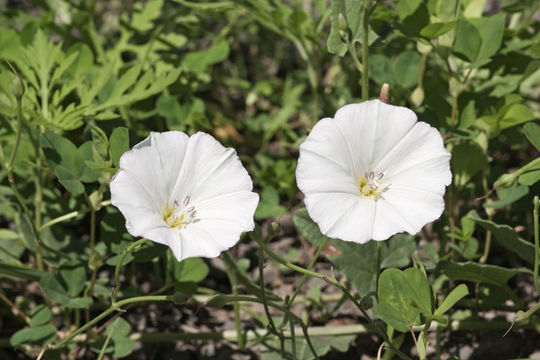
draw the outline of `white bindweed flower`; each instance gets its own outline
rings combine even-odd
[[[242,232],[249,231],[254,228],[253,216],[259,200],[258,195],[252,191],[252,181],[246,170],[242,165],[234,149],[224,147],[210,135],[200,132],[190,137],[178,130],[161,133],[154,133],[121,156],[120,169],[111,181],[111,201],[124,215],[128,232],[134,236],[140,236],[170,247],[178,261],[191,257],[216,257],[224,250],[233,246],[239,239]]]
[[[296,174],[298,187],[305,195],[305,203],[309,214],[326,236],[364,244],[371,239],[384,240],[396,233],[405,231],[414,235],[427,223],[439,218],[444,209],[443,197],[446,185],[450,184],[452,178],[449,165],[450,155],[446,150],[439,132],[425,122],[418,122],[414,112],[404,107],[388,105],[378,100],[374,100],[356,104],[346,105],[337,111],[334,118],[326,118],[319,121],[301,146]]]

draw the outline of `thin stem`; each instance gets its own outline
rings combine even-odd
[[[294,325],[294,324],[292,317],[289,321],[290,326],[291,340],[291,348],[292,356],[293,360],[296,360],[296,339]]]
[[[267,318],[270,331],[279,337],[279,332],[276,327],[272,317],[269,311],[266,295],[264,280],[264,274],[263,270],[264,266],[264,256],[262,248],[259,247],[258,252],[258,261],[259,275],[259,279],[261,290],[261,297],[263,304],[264,310]],[[280,340],[282,339],[280,336]]]
[[[368,95],[369,87],[368,67],[369,47],[368,39],[369,31],[369,0],[364,0],[363,10],[362,33],[362,100],[365,101],[369,99],[369,93]]]
[[[376,241],[377,247],[376,267],[376,289],[375,293],[378,300],[378,289],[379,279],[381,271],[382,253],[382,241]]]
[[[61,216],[48,221],[45,223],[38,229],[40,232],[47,228],[57,224],[84,214],[90,211],[91,211],[91,207],[88,207],[83,209],[65,214]],[[102,207],[107,206],[111,204],[111,200],[105,200],[100,203],[101,208]]]
[[[13,163],[18,149],[19,147],[22,135],[23,122],[22,117],[22,98],[17,98],[17,126],[15,143],[8,162],[6,166],[10,171],[13,167]]]
[[[534,240],[535,246],[534,269],[534,282],[537,293],[537,295],[540,295],[540,285],[538,281],[539,261],[539,242],[540,244],[539,237],[539,205],[540,201],[538,196],[534,196],[533,203],[534,208],[533,213],[534,221],[533,219],[534,225]]]
[[[141,296],[129,298],[120,301],[112,305],[107,309],[97,316],[75,331],[59,343],[55,345],[50,346],[49,349],[58,349],[62,348],[68,344],[74,337],[83,332],[98,322],[106,317],[113,312],[121,310],[121,306],[122,307],[131,303],[139,302],[160,301],[174,301],[174,295],[157,295],[153,296]]]
[[[238,302],[233,302],[234,321],[237,334],[237,342],[240,349],[243,349],[245,345],[244,340],[240,315],[240,308]],[[227,275],[230,283],[233,297],[238,295],[238,282],[235,271],[230,265],[235,262],[233,261],[224,262],[226,270]],[[232,259],[232,255],[228,252],[224,252],[223,256],[226,256]],[[262,290],[264,294],[264,287]]]
[[[355,45],[347,37],[346,41],[349,53],[350,53],[354,63],[355,67],[360,74],[362,74],[363,70],[362,64],[359,59]]]
[[[310,262],[307,267],[307,270],[311,270],[320,255],[320,254],[324,248],[325,248],[329,241],[329,238],[325,237],[324,238]],[[300,282],[297,286],[293,294],[293,295],[289,300],[287,304],[290,308],[290,306],[298,295],[299,294],[302,287],[305,283],[307,280],[308,275],[304,273],[304,275]]]
[[[281,258],[268,248],[265,243],[256,237],[252,237],[265,252],[276,261],[298,272],[312,276],[323,280],[326,282],[335,286],[339,289],[352,301],[365,317],[369,324],[375,328],[379,334],[399,356],[403,359],[411,360],[411,358],[404,354],[391,343],[385,331],[376,324],[373,321],[367,313],[358,302],[354,296],[339,282],[335,279],[306,269],[291,263]]]
[[[97,360],[101,360],[103,357],[106,351],[106,349],[109,343],[111,338],[112,332],[106,337],[105,342],[104,342],[98,357]]]
[[[13,313],[13,314],[17,315],[23,319],[29,326],[30,322],[30,318],[15,304],[5,295],[3,291],[0,290],[0,300],[4,301],[11,309]]]
[[[126,257],[128,253],[135,249],[144,243],[147,239],[144,238],[137,241],[129,246],[123,250],[122,254],[121,254],[115,269],[115,286],[112,293],[111,298],[111,306],[115,306],[116,302],[117,292],[119,291],[120,287],[120,279],[119,281],[120,273],[120,267],[121,267],[125,257]]]

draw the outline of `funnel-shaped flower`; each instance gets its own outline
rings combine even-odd
[[[437,130],[426,123],[417,121],[416,114],[407,108],[389,105],[377,100],[343,106],[337,112],[334,118],[326,118],[319,121],[301,146],[296,174],[298,187],[305,195],[305,203],[309,214],[325,235],[343,240],[364,243],[371,239],[383,241],[395,233],[405,231],[414,235],[427,223],[437,219],[443,211],[445,186],[451,183],[450,155],[444,147],[441,135]]]
[[[254,229],[253,215],[258,203],[258,195],[252,192],[252,181],[239,159],[234,149],[224,147],[210,135],[203,133],[198,133],[190,137],[178,130],[162,133],[154,133],[121,156],[120,169],[111,181],[111,201],[124,215],[128,232],[134,236],[139,236],[169,246],[178,260],[193,257],[217,257],[220,252],[233,246],[239,239],[242,232]]]

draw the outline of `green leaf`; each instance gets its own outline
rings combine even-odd
[[[483,168],[487,162],[487,158],[480,147],[472,144],[464,143],[453,148],[452,153],[451,164],[454,176],[454,183],[458,186],[465,186],[473,176]]]
[[[33,309],[31,317],[30,326],[33,328],[46,324],[51,319],[52,315],[52,314],[49,308],[44,305],[39,305],[34,309]]]
[[[468,295],[469,293],[467,286],[463,284],[460,284],[450,292],[436,310],[435,315],[441,316],[445,313],[454,305],[460,300],[464,297]]]
[[[540,125],[539,127],[536,123],[530,122],[523,127],[523,131],[527,138],[536,149],[540,151]]]
[[[133,340],[132,340],[128,337],[124,337],[122,338],[117,338],[113,340],[114,344],[114,347],[113,358],[121,358],[129,355],[133,352],[134,344]]]
[[[420,35],[429,39],[433,39],[446,33],[452,30],[456,27],[457,21],[450,21],[452,22],[440,23],[431,23],[426,26],[420,31]]]
[[[73,297],[77,296],[81,291],[85,288],[86,276],[85,266],[79,263],[74,263],[70,264],[63,264],[59,269],[59,273],[60,277],[64,282],[67,286],[67,292],[68,296]]]
[[[514,276],[523,270],[506,268],[494,265],[485,264],[481,264],[473,262],[454,263],[443,260],[437,266],[437,270],[440,271],[451,279],[457,281],[462,281],[479,282],[497,285],[504,285]]]
[[[56,166],[60,165],[69,170],[73,168],[75,161],[75,156],[77,149],[75,145],[69,140],[61,136],[50,131],[47,131],[42,134],[40,138],[40,143],[46,158],[52,171],[55,171]]]
[[[483,207],[498,209],[510,205],[529,193],[529,188],[526,186],[515,183],[510,187],[495,190],[499,199],[491,203],[485,203]]]
[[[266,187],[261,194],[261,199],[258,205],[257,209],[255,213],[255,218],[259,219],[270,218],[268,217],[276,218],[280,217],[287,209],[280,204],[279,193],[275,188],[271,187]]]
[[[402,332],[409,332],[409,324],[415,324],[420,311],[417,307],[411,305],[408,286],[403,272],[394,268],[384,270],[379,278],[378,296],[379,302],[376,311],[376,316],[395,329]]]
[[[199,51],[188,53],[184,59],[183,64],[189,71],[196,73],[201,73],[205,71],[207,67],[220,62],[224,60],[228,57],[229,51],[229,45],[226,40],[221,40],[204,51]]]
[[[479,64],[495,55],[501,45],[505,24],[505,13],[499,13],[490,17],[472,18],[466,19],[462,18],[458,20],[455,39],[453,47],[454,52],[460,54],[473,63],[477,62]]]
[[[297,230],[313,245],[318,248],[322,243],[325,237],[321,232],[317,224],[310,218],[306,208],[301,208],[295,212],[293,217],[293,221]]]
[[[131,331],[131,325],[124,319],[120,317],[119,317],[107,326],[105,333],[106,335],[111,337],[113,340],[119,338],[128,337]]]
[[[35,344],[43,346],[43,345],[52,343],[56,338],[56,334],[57,330],[54,325],[50,324],[29,328],[22,329],[16,332],[11,336],[10,341],[11,346],[17,346],[23,344]]]
[[[46,274],[45,272],[29,268],[23,268],[23,267],[0,263],[0,273],[10,276],[31,281],[39,281],[42,277],[42,276]]]
[[[59,181],[68,191],[74,195],[79,195],[83,193],[85,189],[83,185],[76,176],[71,170],[61,165],[60,165],[55,168],[55,174]]]
[[[197,283],[203,280],[208,276],[209,270],[208,266],[202,259],[198,258],[188,258],[179,263],[175,261],[172,263],[175,264],[174,272],[174,276],[177,281],[182,282],[193,282]]]
[[[392,67],[392,71],[395,83],[404,88],[411,88],[417,85],[420,71],[421,61],[421,56],[415,51],[410,50],[402,52],[395,60]]]
[[[92,299],[88,298],[71,298],[68,293],[56,276],[52,274],[45,274],[41,279],[39,283],[40,287],[44,294],[52,300],[71,308],[84,308],[92,303]]]
[[[331,2],[330,18],[331,22],[331,28],[327,43],[328,52],[343,57],[348,50],[347,45],[341,37],[338,21],[338,17],[340,13],[344,16],[347,22],[350,35],[349,39],[354,44],[358,43],[362,45],[362,1],[352,0],[335,0]],[[378,37],[376,33],[369,29],[368,38],[368,45],[371,45]]]
[[[521,175],[519,176],[518,180],[520,184],[524,185],[529,186],[533,185],[539,181],[540,181],[540,164],[537,164],[529,169]]]
[[[129,132],[127,128],[123,127],[115,128],[110,137],[110,141],[109,142],[110,146],[111,158],[115,167],[119,167],[119,159],[123,153],[129,150]]]
[[[534,245],[520,237],[509,225],[499,225],[491,221],[481,218],[476,211],[472,210],[466,215],[471,219],[481,226],[486,230],[491,231],[497,244],[507,250],[515,253],[522,259],[526,261],[530,264],[534,264],[534,251],[535,253]]]
[[[400,19],[401,20],[405,19],[406,18],[415,13],[415,12],[422,3],[422,0],[400,0],[397,6],[397,12]]]
[[[403,273],[408,297],[413,301],[423,314],[432,314],[433,303],[433,297],[431,287],[426,277],[422,271],[416,268],[407,268]]]
[[[332,240],[332,244],[336,249],[337,255],[332,256],[328,254],[328,259],[335,265],[338,270],[346,276],[349,281],[355,285],[359,293],[363,296],[367,295],[371,291],[375,290],[377,271],[376,267],[377,245],[375,241],[370,241],[365,244],[359,244],[337,240]],[[386,241],[381,243],[381,268],[392,267],[400,267],[407,266],[410,261],[410,256],[416,248],[416,243],[413,237],[405,234],[397,234]],[[324,239],[324,235],[320,231],[318,227],[309,216],[306,209],[304,208],[297,211],[292,219],[298,231],[314,246],[319,247]]]

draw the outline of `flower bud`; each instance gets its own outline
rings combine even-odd
[[[390,104],[391,102],[391,98],[390,87],[388,83],[384,83],[381,88],[380,94],[378,99],[386,104]]]
[[[417,107],[421,106],[424,100],[424,91],[422,87],[419,86],[415,88],[411,95],[411,100],[413,104]]]
[[[12,83],[11,88],[13,94],[17,99],[21,99],[23,96],[25,92],[25,87],[21,79],[18,75],[16,75]]]
[[[272,237],[274,237],[278,236],[281,230],[281,226],[279,222],[278,221],[274,221],[270,223],[268,230],[269,234]]]
[[[344,40],[346,40],[348,36],[348,25],[347,21],[345,17],[342,13],[339,13],[338,16],[338,29],[340,37]]]
[[[187,295],[180,292],[175,292],[173,295],[172,301],[177,305],[179,305],[183,304],[187,301],[189,297]]]

